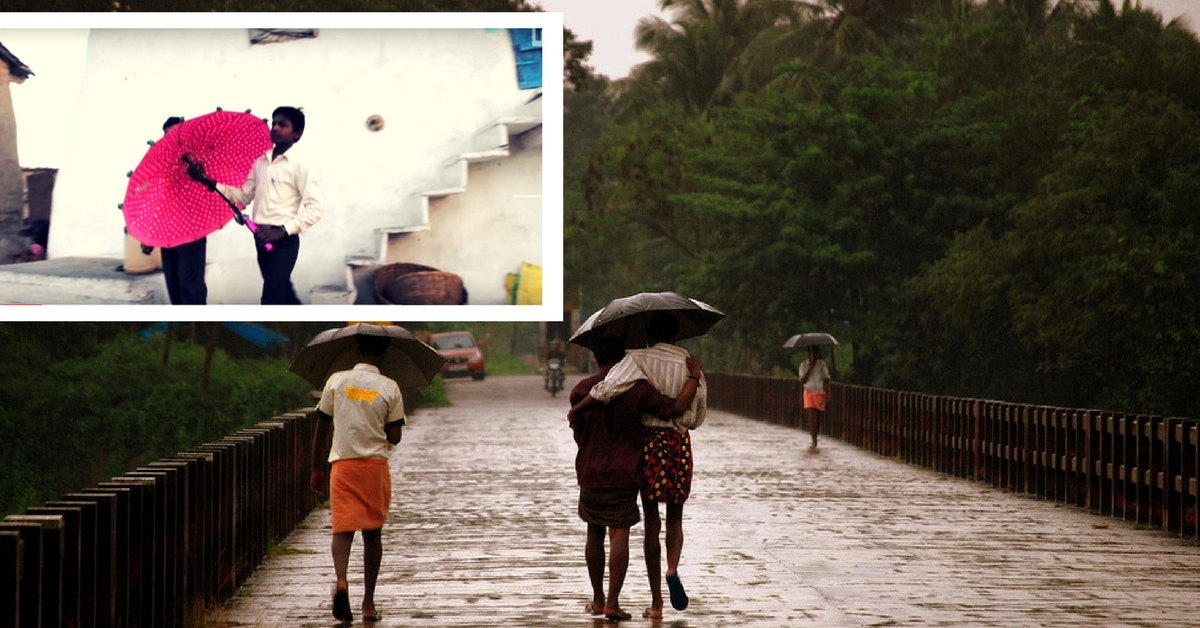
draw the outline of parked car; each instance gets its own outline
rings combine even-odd
[[[483,380],[486,374],[484,356],[479,345],[469,331],[457,331],[453,332],[437,333],[431,335],[429,344],[448,361],[442,367],[440,373],[444,378],[459,377],[471,377],[476,380]]]

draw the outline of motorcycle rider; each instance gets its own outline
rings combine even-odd
[[[555,377],[559,379],[558,388],[561,389],[562,385],[561,379],[563,375],[561,370],[561,366],[565,361],[566,356],[565,351],[565,342],[560,338],[556,337],[551,342],[548,350],[546,354],[544,386],[545,390],[550,391],[551,377]],[[559,360],[560,367],[558,373],[552,373],[550,367],[550,362],[555,359]]]

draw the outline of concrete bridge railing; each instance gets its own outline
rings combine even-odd
[[[227,600],[267,555],[271,541],[283,539],[312,510],[319,498],[308,489],[314,421],[303,409],[259,423],[220,440],[185,451],[17,515],[9,515],[0,525],[0,628],[179,626],[202,614],[207,606]]]
[[[1086,508],[1096,513],[1166,530],[1190,538],[1198,538],[1197,503],[1200,480],[1200,420],[1061,408],[929,395],[833,383],[821,431],[827,435],[882,455],[958,477],[982,481],[996,487]],[[804,428],[800,383],[795,379],[718,374],[708,374],[710,407],[781,425]]]

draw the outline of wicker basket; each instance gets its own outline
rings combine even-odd
[[[373,281],[376,303],[388,305],[458,305],[465,304],[467,300],[467,292],[460,277],[452,273],[444,272],[432,267],[409,263],[396,263],[383,266],[376,270]]]

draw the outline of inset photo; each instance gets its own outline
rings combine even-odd
[[[540,320],[562,316],[561,15],[530,14],[420,14],[366,23],[363,17],[279,15],[280,28],[250,28],[234,16],[175,16],[165,25],[97,15],[74,19],[87,27],[45,28],[34,24],[0,30],[0,171],[0,303],[48,307],[0,309],[6,319],[75,319],[56,306],[239,306],[284,305],[352,306],[357,319],[373,306],[427,306],[404,318]],[[229,312],[173,314],[171,308],[122,309],[121,318],[229,319]],[[313,319],[315,313],[256,313],[239,308],[244,319]]]

